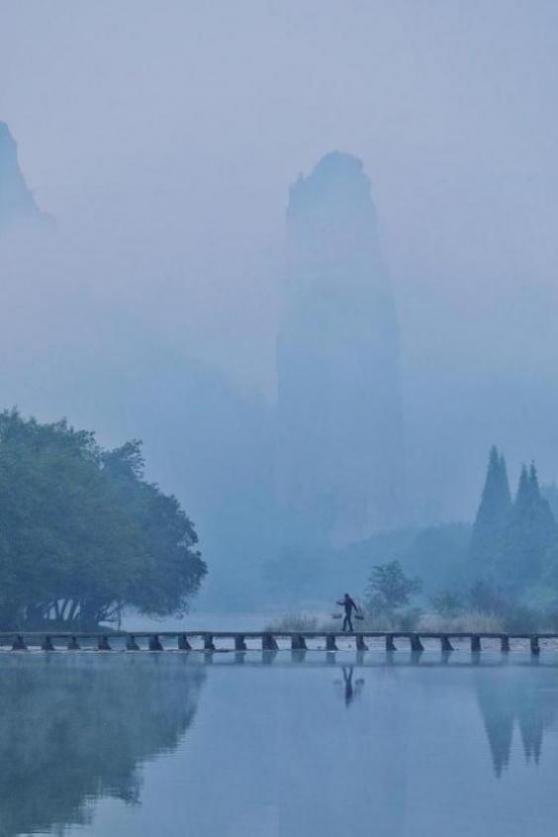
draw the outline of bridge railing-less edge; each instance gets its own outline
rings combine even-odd
[[[483,640],[496,641],[502,653],[510,653],[512,640],[527,640],[531,654],[540,655],[542,641],[558,640],[558,633],[532,633],[452,632],[366,631],[349,633],[326,631],[287,631],[275,630],[239,632],[186,630],[187,631],[139,632],[34,632],[22,631],[0,632],[0,650],[17,652],[34,649],[47,652],[89,650],[104,652],[118,650],[130,652],[145,651],[159,652],[172,650],[210,653],[233,650],[237,652],[252,650],[247,641],[264,651],[292,650],[298,652],[325,649],[329,654],[339,651],[339,639],[348,640],[358,652],[369,651],[371,642],[380,640],[386,652],[391,653],[398,649],[398,642],[403,640],[412,653],[419,654],[424,651],[423,640],[438,641],[442,652],[450,653],[456,649],[452,641],[468,642],[472,654],[480,654],[483,649]],[[318,640],[319,646],[311,645]]]

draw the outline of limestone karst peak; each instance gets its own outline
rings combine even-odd
[[[0,233],[19,222],[26,221],[42,222],[46,220],[46,216],[42,214],[33,196],[26,183],[18,161],[17,145],[6,123],[0,120]]]
[[[291,188],[288,211],[288,219],[292,220],[318,213],[323,215],[325,209],[336,216],[346,213],[347,209],[371,214],[373,210],[370,181],[359,158],[351,154],[338,151],[332,151],[323,156],[307,176],[300,175]]]

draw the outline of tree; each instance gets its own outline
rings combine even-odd
[[[422,587],[421,579],[408,577],[404,572],[398,560],[390,562],[374,567],[370,576],[366,594],[366,608],[373,615],[382,616],[392,623],[398,615],[397,610],[408,605],[412,596],[420,591]]]
[[[503,537],[509,522],[512,506],[506,463],[503,456],[494,445],[490,452],[485,482],[471,537],[470,554],[476,573],[485,576],[489,575],[498,555],[502,548]]]
[[[136,606],[145,613],[164,615],[172,612],[180,614],[187,610],[189,596],[197,589],[205,568],[197,553],[192,550],[198,540],[193,525],[181,508],[176,497],[162,494],[157,485],[143,481],[144,462],[141,453],[141,443],[135,441],[102,455],[104,473],[110,476],[118,501],[127,509],[131,519],[139,529],[145,553],[141,577],[138,573],[130,584],[130,596]]]
[[[554,517],[558,519],[558,486],[554,481],[553,483],[541,486],[541,494],[548,502]]]
[[[174,497],[164,495],[156,485],[144,481],[141,444],[135,440],[113,451],[103,451],[90,432],[73,430],[65,421],[43,425],[33,419],[25,420],[15,411],[0,413],[0,624],[5,627],[39,624],[45,620],[88,627],[114,617],[126,604],[157,615],[185,612],[207,569],[195,547],[198,540],[193,526]]]
[[[522,592],[528,586],[536,582],[544,571],[547,556],[558,540],[558,529],[548,502],[541,494],[535,465],[533,463],[529,469],[522,467],[517,493],[500,556],[498,569],[505,585],[511,592]]]

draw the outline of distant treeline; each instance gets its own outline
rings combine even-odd
[[[517,491],[512,500],[504,457],[494,446],[490,453],[486,478],[481,500],[473,528],[470,547],[470,573],[477,579],[476,594],[478,605],[497,614],[506,610],[512,604],[544,610],[550,615],[558,612],[558,526],[548,498],[552,497],[555,490],[552,486],[544,492],[540,488],[535,464],[522,468]]]
[[[309,613],[323,601],[337,599],[344,589],[350,590],[360,599],[370,626],[384,629],[390,625],[408,629],[416,625],[435,629],[448,620],[456,630],[482,626],[486,629],[526,630],[539,628],[558,629],[558,490],[554,485],[540,487],[535,464],[522,468],[517,491],[511,495],[504,456],[494,447],[490,452],[485,482],[474,523],[455,522],[425,527],[411,527],[376,533],[367,539],[337,550],[310,549],[285,551],[266,567],[269,598],[290,607],[295,583],[298,599]]]
[[[541,491],[535,465],[522,468],[515,497],[511,495],[504,456],[494,446],[490,453],[485,482],[475,521],[469,532],[445,527],[424,531],[401,549],[391,554],[392,561],[374,566],[365,599],[371,621],[411,627],[426,619],[433,613],[446,620],[468,618],[471,624],[480,624],[482,617],[492,618],[495,624],[509,630],[525,630],[545,627],[558,628],[558,527],[550,501],[556,500],[556,489],[552,486]],[[422,578],[428,578],[429,597],[412,603],[423,587]],[[433,563],[444,582],[434,586],[432,574]],[[419,572],[416,578],[405,574],[411,569]],[[444,542],[445,555],[434,547]],[[447,536],[453,531],[460,536],[454,540]]]
[[[34,419],[25,420],[16,410],[0,413],[0,628],[8,629],[49,624],[90,628],[116,617],[124,606],[132,606],[147,614],[164,615],[184,612],[207,570],[196,547],[197,538],[194,527],[175,497],[163,494],[157,485],[145,481],[140,441],[131,441],[113,450],[104,450],[97,442],[93,433],[75,430],[64,421],[42,425]]]

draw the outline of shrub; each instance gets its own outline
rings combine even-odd
[[[434,612],[443,617],[454,617],[463,612],[464,608],[463,598],[459,593],[447,590],[442,590],[431,597],[431,602]]]

